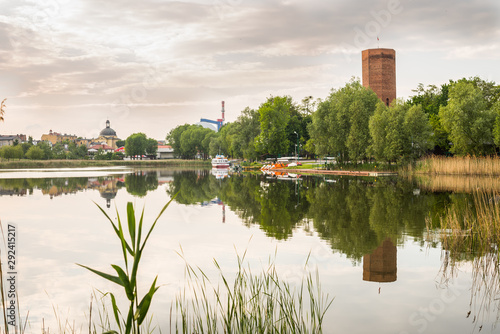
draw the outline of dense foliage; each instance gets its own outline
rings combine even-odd
[[[177,156],[184,158],[206,158],[218,154],[251,160],[273,157],[301,155],[311,157],[315,155],[330,156],[340,163],[355,163],[373,161],[404,163],[414,161],[426,154],[486,155],[496,153],[500,144],[500,85],[475,77],[446,83],[440,86],[430,85],[426,88],[421,83],[407,101],[397,99],[388,107],[380,101],[374,92],[362,86],[359,80],[353,79],[341,88],[332,90],[326,99],[313,101],[311,96],[304,98],[301,104],[294,102],[290,96],[271,96],[256,110],[246,107],[235,122],[225,124],[218,133],[197,125],[181,125],[172,130],[167,137]]]

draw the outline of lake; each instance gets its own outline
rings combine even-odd
[[[43,327],[51,332],[88,332],[89,307],[99,305],[92,295],[99,295],[99,291],[110,291],[124,300],[119,288],[75,264],[83,264],[112,274],[111,264],[123,265],[120,244],[111,226],[97,205],[116,221],[116,209],[125,220],[127,202],[133,202],[137,210],[145,209],[145,223],[148,227],[173,195],[178,195],[160,219],[147,245],[140,271],[140,295],[144,293],[157,275],[161,286],[153,300],[153,324],[168,334],[171,303],[185,286],[185,263],[202,268],[208,276],[217,274],[214,258],[228,276],[237,272],[237,256],[245,255],[245,264],[257,273],[273,261],[282,280],[299,285],[306,270],[319,273],[323,293],[335,298],[325,317],[324,333],[461,333],[498,332],[499,284],[498,275],[478,279],[475,255],[443,249],[438,219],[452,206],[471,207],[471,181],[447,181],[443,184],[435,181],[391,178],[302,176],[298,179],[285,179],[259,174],[230,175],[209,170],[102,168],[1,171],[0,176],[0,217],[4,232],[9,223],[17,227],[18,290],[21,313],[24,318],[29,310],[27,333],[41,333]],[[5,261],[5,245],[1,246],[2,261]],[[97,321],[97,311],[91,316]]]

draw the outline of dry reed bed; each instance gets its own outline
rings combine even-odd
[[[500,178],[492,176],[469,176],[447,175],[417,175],[415,179],[421,188],[433,192],[438,192],[447,191],[465,193],[472,193],[480,189],[480,190],[488,192],[500,192]]]
[[[453,175],[477,175],[500,176],[500,158],[488,156],[486,157],[472,157],[474,156],[456,157],[430,156],[419,161],[414,171],[418,173],[436,174],[440,175],[444,174]]]

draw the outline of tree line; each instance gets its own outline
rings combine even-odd
[[[334,157],[340,163],[355,163],[371,160],[402,163],[412,161],[426,154],[487,155],[497,153],[500,146],[500,86],[476,77],[449,82],[438,87],[430,84],[426,89],[422,83],[413,91],[414,95],[407,100],[395,99],[389,107],[382,103],[371,89],[363,87],[359,80],[353,79],[340,89],[332,89],[328,97],[315,100],[310,96],[297,103],[289,96],[271,96],[255,110],[248,107],[243,110],[237,120],[226,124],[217,132],[195,125],[181,125],[170,131],[167,138],[177,156],[188,159],[197,157],[204,158],[218,154],[250,160],[272,157],[300,155],[312,157],[318,155]]]
[[[116,142],[118,147],[125,147],[125,153],[121,152],[106,152],[101,148],[93,154],[89,154],[88,149],[85,145],[78,145],[74,142],[69,140],[61,141],[51,146],[49,142],[41,141],[35,144],[30,136],[27,142],[19,143],[16,139],[12,145],[0,147],[0,157],[7,160],[14,159],[48,160],[55,159],[82,159],[109,160],[122,160],[126,155],[132,157],[137,157],[142,159],[143,154],[152,157],[156,157],[158,147],[158,143],[155,139],[149,138],[143,133],[134,133],[125,140],[120,140]]]

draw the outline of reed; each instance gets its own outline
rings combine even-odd
[[[105,333],[111,333],[140,334],[142,324],[146,318],[153,296],[159,287],[156,286],[157,276],[154,280],[148,292],[139,300],[137,276],[140,262],[144,249],[149,238],[160,217],[175,197],[174,195],[169,202],[164,206],[151,226],[144,239],[142,239],[144,210],[143,208],[138,224],[136,224],[136,217],[134,208],[131,202],[127,203],[127,225],[128,235],[127,237],[117,210],[117,224],[109,217],[102,207],[96,204],[111,224],[120,242],[125,268],[112,264],[111,267],[115,270],[116,275],[108,274],[80,264],[77,265],[85,268],[103,278],[121,286],[129,302],[129,307],[126,317],[123,317],[113,294],[109,293],[114,318],[118,327],[118,331],[114,330],[110,330]]]
[[[495,156],[487,156],[483,157],[467,156],[460,157],[460,156],[453,157],[431,156],[418,161],[414,168],[411,167],[407,168],[415,173],[421,173],[443,175],[443,174],[454,175],[483,175],[496,176],[500,175],[500,158]]]
[[[411,176],[412,179],[416,181],[421,188],[433,192],[448,192],[471,193],[480,189],[486,192],[500,192],[500,178],[492,176],[470,176],[448,175],[426,175],[420,174]]]
[[[470,263],[472,268],[471,304],[471,311],[475,311],[472,318],[476,325],[488,317],[490,310],[500,311],[500,302],[498,298],[500,291],[500,198],[499,192],[489,192],[477,189],[473,194],[474,198],[474,206],[469,207],[464,210],[457,207],[451,207],[445,216],[441,218],[441,228],[440,237],[443,247],[443,261],[441,270],[443,281],[447,282],[456,276],[461,263]]]
[[[304,276],[300,285],[295,287],[280,278],[272,261],[258,274],[253,274],[250,269],[244,264],[245,254],[237,257],[237,272],[232,280],[224,273],[215,259],[214,264],[218,272],[218,278],[219,284],[214,285],[202,269],[198,267],[194,268],[186,262],[186,277],[187,287],[177,297],[170,310],[170,332],[187,334],[196,333],[322,333],[324,316],[334,300],[322,294],[318,272],[314,275],[309,272]]]

